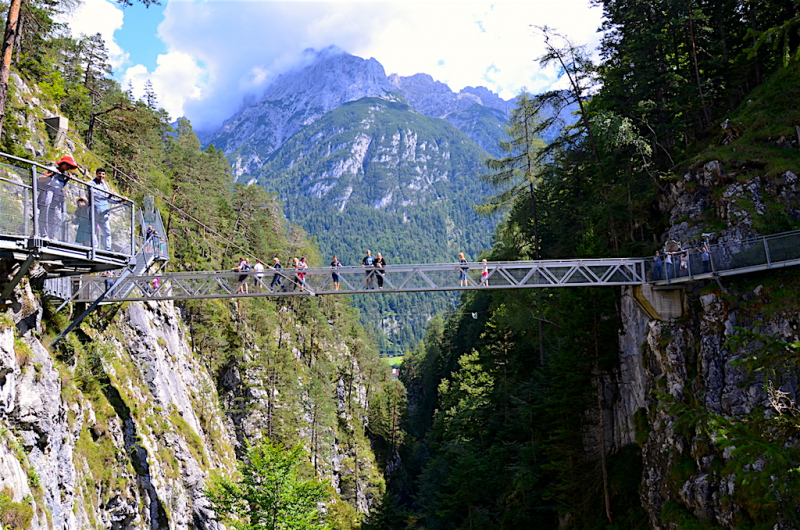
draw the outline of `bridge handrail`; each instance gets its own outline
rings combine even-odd
[[[113,197],[119,201],[126,202],[132,205],[135,203],[132,200],[124,196],[118,194],[112,191],[99,188],[91,183],[91,181],[85,181],[71,175],[66,175],[58,172],[54,167],[5,153],[0,153],[0,157],[13,160],[34,166],[45,171],[52,171],[66,177],[71,180],[74,180],[82,184],[92,188],[99,192]],[[1,179],[11,183],[18,184],[6,179]],[[23,183],[23,185],[29,188],[33,187]],[[12,168],[17,166],[8,166]],[[26,168],[18,168],[22,170]]]

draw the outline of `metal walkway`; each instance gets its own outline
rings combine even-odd
[[[645,281],[646,259],[622,259],[604,260],[492,262],[486,264],[487,276],[482,280],[483,263],[469,263],[466,282],[459,281],[462,266],[458,264],[388,265],[381,274],[378,270],[357,267],[343,267],[337,270],[340,281],[340,289],[335,291],[331,268],[307,268],[303,286],[296,272],[284,269],[279,275],[269,269],[262,274],[221,271],[191,272],[121,278],[114,286],[119,295],[106,296],[106,301],[169,300],[258,297],[267,296],[295,296],[438,291],[493,289],[513,289],[543,287],[611,286],[638,285]],[[81,277],[77,301],[93,301],[105,288],[103,277]]]
[[[0,157],[14,164],[0,163],[0,257],[24,262],[31,254],[47,271],[49,277],[58,277],[117,269],[126,266],[135,253],[134,206],[132,201],[119,195],[102,190],[73,176],[60,174],[51,167],[0,152]],[[100,202],[110,205],[106,214],[109,223],[101,222],[96,205]],[[99,226],[100,230],[90,230],[91,226]]]
[[[628,286],[650,283],[656,288],[783,267],[800,265],[800,230],[759,238],[708,245],[710,260],[706,266],[699,250],[703,243],[672,253],[673,266],[664,266],[661,271],[654,271],[653,258],[629,258],[561,261],[557,260],[473,263],[467,265],[465,282],[459,281],[462,265],[451,264],[387,265],[383,272],[357,267],[344,267],[338,270],[340,289],[335,291],[331,268],[311,268],[306,271],[303,286],[295,271],[284,269],[279,275],[269,269],[262,274],[225,271],[185,272],[120,278],[105,298],[105,302],[297,296],[474,290],[573,287]],[[84,276],[75,280],[76,301],[93,302],[107,289],[106,277]],[[686,268],[680,266],[681,254],[686,254]],[[383,289],[379,288],[379,280],[383,280]],[[485,266],[487,276],[481,276]]]

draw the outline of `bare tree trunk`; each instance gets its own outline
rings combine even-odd
[[[13,45],[17,34],[20,8],[22,0],[11,0],[8,15],[1,53],[0,54],[0,134],[2,134],[2,127],[6,112],[8,93],[8,87],[13,49]]]
[[[613,523],[611,513],[608,474],[607,469],[605,451],[605,426],[602,405],[602,382],[600,377],[599,352],[597,321],[595,316],[594,329],[593,329],[595,348],[595,369],[597,389],[597,401],[601,447],[600,448],[601,469],[603,482],[604,500],[606,515],[610,523]]]
[[[692,1],[689,4],[689,17],[690,37],[692,48],[692,54],[696,79],[700,99],[705,119],[706,127],[711,127],[711,122],[704,98],[699,70],[699,65],[697,57],[695,36],[694,33],[694,29],[692,7]]]

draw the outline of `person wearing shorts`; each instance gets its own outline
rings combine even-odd
[[[463,252],[459,254],[459,261],[460,265],[459,274],[459,286],[468,286],[467,273],[468,269],[469,271],[468,263]]]
[[[330,267],[333,271],[331,275],[335,290],[338,291],[340,287],[340,281],[338,271],[342,266],[342,265],[337,256],[333,255],[333,260],[330,265]]]
[[[236,293],[248,293],[247,283],[248,275],[246,273],[249,267],[246,262],[245,258],[240,258],[239,263],[236,267],[232,269],[233,271],[242,272],[246,274],[240,274],[237,279],[238,283]]]
[[[480,285],[483,286],[487,286],[488,284],[488,276],[489,276],[487,260],[483,258],[482,263],[481,281]]]
[[[374,258],[371,255],[371,251],[367,249],[365,256],[362,261],[362,268],[367,268],[366,275],[366,289],[374,288],[373,269],[372,271]]]

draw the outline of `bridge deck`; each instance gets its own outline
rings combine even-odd
[[[639,285],[645,281],[646,259],[616,259],[557,261],[490,262],[485,265],[487,276],[481,277],[485,266],[481,263],[467,264],[466,281],[460,281],[462,266],[458,264],[389,265],[382,274],[376,270],[359,267],[343,267],[337,270],[341,289],[335,290],[331,268],[309,268],[302,283],[295,271],[284,269],[275,282],[275,271],[267,270],[263,274],[222,271],[188,272],[149,276],[134,276],[121,280],[106,297],[105,301],[165,300],[262,297],[267,296],[296,296],[377,293],[508,289],[556,287]],[[108,277],[81,277],[76,301],[88,302],[96,299],[110,284]],[[125,296],[115,296],[114,292],[125,293]]]

